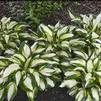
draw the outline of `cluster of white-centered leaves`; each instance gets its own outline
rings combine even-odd
[[[40,45],[42,42],[43,44],[46,49],[46,51],[51,51],[59,53],[57,54],[62,54],[57,52],[60,52],[65,50],[69,51],[67,50],[71,51],[70,47],[69,42],[73,36],[72,31],[74,29],[70,29],[70,27],[68,26],[60,25],[59,21],[55,26],[50,26],[52,25],[45,26],[47,25],[41,24],[39,27],[39,29],[37,33],[39,33],[37,35],[37,39],[36,39]]]
[[[18,49],[18,45],[20,44],[20,38],[21,34],[25,34],[23,32],[23,31],[26,26],[27,25],[21,24],[15,21],[11,21],[11,18],[9,17],[10,18],[4,17],[0,20],[0,50],[3,50],[7,53],[12,54],[14,51],[14,49]],[[25,35],[21,35],[23,36]]]
[[[39,27],[38,33],[37,36],[39,38],[36,38],[39,43],[41,43],[39,42],[45,43],[46,51],[53,51],[59,55],[61,55],[61,52],[66,51],[68,52],[66,53],[73,51],[71,50],[77,46],[81,46],[86,44],[85,43],[84,41],[80,41],[79,39],[75,37],[73,31],[75,30],[75,26],[70,25],[66,26],[59,23],[59,22],[54,26],[48,25],[48,26],[41,24]]]
[[[78,101],[100,101],[101,89],[101,60],[100,53],[98,57],[96,54],[97,53],[90,53],[88,56],[86,53],[77,51],[75,52],[77,56],[77,57],[70,61],[70,65],[69,69],[65,72],[65,79],[60,86],[61,87],[68,87],[69,89],[69,94],[73,96],[75,96],[75,100]]]
[[[38,90],[45,90],[48,86],[53,87],[55,86],[55,84],[54,80],[58,79],[58,73],[62,72],[57,68],[58,62],[55,58],[54,58],[56,54],[54,53],[46,53],[42,52],[40,53],[38,46],[37,47],[35,42],[30,48],[27,44],[23,43],[22,43],[20,48],[19,51],[9,58],[7,58],[1,57],[0,66],[0,100],[1,101],[3,100],[6,95],[8,100],[9,101],[11,101],[15,96],[16,95],[18,86],[22,88],[26,93],[29,99],[29,101],[34,101],[34,99]]]
[[[69,60],[69,62],[67,61],[63,62],[66,64],[67,69],[64,74],[65,75],[65,79],[64,80],[61,84],[60,87],[68,87],[69,89],[69,94],[73,96],[75,96],[75,100],[78,101],[100,101],[101,93],[101,55],[101,35],[100,37],[101,31],[101,15],[100,13],[97,17],[93,17],[91,14],[87,16],[86,15],[74,16],[70,11],[69,13],[70,17],[71,17],[73,22],[75,23],[74,28],[74,29],[72,32],[72,33],[76,38],[85,43],[81,49],[77,47],[72,48],[74,56],[74,57]]]
[[[78,38],[86,43],[85,46],[87,49],[90,47],[90,49],[97,51],[101,51],[101,34],[100,36],[101,32],[101,14],[99,14],[99,15],[95,17],[91,14],[87,15],[89,16],[85,15],[82,15],[82,14],[79,16],[74,16],[69,10],[69,14],[72,20],[76,25],[75,26],[75,31],[74,32],[75,36],[79,37]]]
[[[39,47],[43,47],[38,51],[40,52],[44,51],[47,52],[51,52],[55,53],[58,60],[61,66],[60,66],[62,69],[62,66],[66,66],[68,64],[64,61],[67,60],[71,57],[72,57],[72,50],[75,50],[75,47],[77,50],[77,47],[81,49],[81,47],[85,45],[85,42],[83,41],[81,41],[74,36],[73,33],[72,33],[75,28],[74,26],[66,26],[59,23],[61,22],[58,22],[55,26],[47,25],[47,26],[43,24],[40,25],[36,34],[34,31],[33,36],[34,39],[36,44],[38,44]]]

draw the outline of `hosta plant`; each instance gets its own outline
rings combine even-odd
[[[75,16],[70,12],[69,11],[70,16],[75,24],[74,25],[75,28],[72,33],[73,33],[76,38],[85,43],[82,49],[78,48],[78,47],[73,50],[74,57],[67,61],[68,64],[67,69],[65,72],[65,77],[63,81],[60,86],[61,87],[68,87],[69,89],[69,94],[73,96],[75,96],[75,100],[78,101],[100,101],[101,97],[101,35],[100,37],[101,29],[100,30],[101,22],[101,15],[100,13],[97,17],[93,17],[93,15],[86,16],[86,15]]]
[[[34,99],[38,90],[44,90],[48,87],[47,86],[53,87],[55,86],[55,82],[54,81],[58,79],[58,73],[61,72],[57,67],[58,63],[56,60],[58,60],[55,57],[56,54],[55,53],[51,53],[39,52],[38,45],[37,48],[35,44],[33,44],[30,48],[27,44],[23,43],[22,43],[20,47],[19,51],[12,56],[8,58],[2,57],[0,57],[0,101],[1,101],[7,96],[8,101],[11,101],[15,96],[17,92],[18,88],[19,87],[25,91],[29,99],[29,101],[34,101]]]
[[[90,14],[88,16],[86,15],[82,15],[82,14],[79,16],[75,16],[69,11],[70,16],[72,20],[75,24],[74,27],[75,25],[75,31],[73,33],[75,34],[75,38],[76,37],[80,40],[84,41],[85,43],[85,49],[83,49],[87,51],[88,48],[89,50],[89,48],[93,51],[97,51],[99,50],[100,52],[101,48],[101,34],[100,36],[101,32],[101,14],[100,14],[97,16],[96,17]]]
[[[23,34],[24,28],[27,26],[23,24],[21,24],[15,21],[11,21],[11,18],[9,17],[10,18],[4,17],[0,20],[0,50],[6,51],[6,53],[14,53],[15,50],[19,48],[18,47],[20,44],[21,39],[19,39],[23,37],[21,36],[24,36],[24,32]]]
[[[78,49],[82,49],[80,48],[85,45],[85,42],[81,40],[81,41],[74,36],[73,32],[75,28],[74,26],[66,26],[59,23],[61,22],[58,22],[55,26],[47,25],[47,26],[43,24],[40,25],[37,32],[35,33],[34,31],[32,36],[35,41],[36,45],[38,44],[38,46],[43,47],[38,51],[42,52],[43,51],[47,52],[51,52],[55,53],[58,60],[59,66],[57,67],[61,68],[62,72],[63,70],[64,72],[63,67],[69,65],[64,61],[68,61],[69,59],[69,58],[73,57],[72,51],[76,49],[75,48],[77,49],[78,46]]]
[[[74,59],[70,61],[70,64],[68,69],[65,73],[65,79],[60,86],[61,87],[68,87],[69,89],[69,94],[73,96],[75,96],[75,100],[78,101],[100,101],[101,89],[101,57],[99,53],[99,56],[95,54],[97,53],[90,53],[88,56],[86,53],[82,52],[76,51],[77,55],[78,56]]]

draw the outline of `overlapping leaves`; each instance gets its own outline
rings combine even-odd
[[[89,47],[94,51],[98,51],[99,50],[100,52],[101,46],[101,34],[100,36],[101,32],[101,26],[100,28],[101,24],[101,14],[100,14],[96,17],[92,16],[94,15],[89,14],[88,16],[86,15],[82,15],[82,14],[79,16],[75,16],[69,11],[70,16],[72,20],[76,25],[75,26],[75,31],[73,32],[75,35],[77,37],[81,40],[85,42],[86,44],[85,43],[85,48],[89,49]]]
[[[75,59],[70,61],[70,67],[68,71],[66,72],[65,73],[66,78],[65,79],[61,85],[59,86],[62,87],[66,86],[70,88],[70,90],[69,94],[73,96],[73,95],[77,96],[75,98],[76,101],[84,101],[82,100],[89,101],[100,101],[99,98],[100,100],[101,82],[101,58],[94,53],[93,53],[89,55],[88,55],[85,53],[79,52],[79,54],[77,58]]]
[[[73,57],[72,51],[78,48],[78,49],[82,49],[80,48],[83,47],[86,43],[83,41],[78,39],[74,36],[73,32],[75,28],[75,26],[66,26],[59,23],[61,22],[59,22],[54,26],[49,25],[47,26],[43,24],[40,25],[36,34],[34,31],[33,36],[33,37],[37,46],[38,43],[38,47],[40,47],[42,48],[37,51],[41,52],[43,51],[47,52],[51,52],[55,53],[58,60],[58,63],[60,63],[59,69],[60,67],[62,71],[63,70],[62,66],[66,65],[65,61],[69,60],[69,58]]]
[[[70,16],[75,24],[74,26],[75,28],[73,31],[74,36],[78,38],[80,40],[85,42],[85,43],[84,47],[80,49],[81,48],[75,48],[75,50],[73,50],[74,57],[70,59],[70,61],[66,63],[68,64],[67,67],[68,68],[65,72],[65,79],[60,86],[61,87],[68,87],[69,89],[69,94],[73,96],[75,96],[75,100],[78,101],[100,101],[101,82],[100,79],[101,81],[101,42],[100,31],[101,19],[101,15],[100,13],[97,17],[93,17],[93,15],[86,16],[86,15],[75,16],[70,12],[69,11]]]
[[[14,22],[10,22],[10,18],[8,18],[4,17],[1,21],[0,30],[1,35],[0,40],[0,45],[1,49],[5,50],[9,48],[17,48],[16,53],[11,55],[7,57],[1,57],[0,55],[0,99],[1,101],[7,96],[8,101],[11,101],[15,96],[17,92],[17,88],[19,87],[25,91],[29,99],[29,101],[33,101],[36,95],[38,90],[44,90],[49,86],[53,87],[55,86],[55,82],[58,78],[58,74],[61,72],[65,74],[64,80],[60,86],[61,87],[65,87],[65,86],[69,88],[69,94],[73,96],[75,96],[75,100],[78,101],[100,101],[101,83],[101,37],[100,35],[101,31],[100,26],[101,28],[101,15],[100,13],[97,17],[93,17],[92,15],[87,16],[85,15],[81,15],[78,17],[74,16],[71,12],[69,12],[70,16],[75,23],[75,25],[68,25],[70,26],[61,25],[59,22],[54,26],[49,25],[47,26],[43,24],[40,25],[37,32],[32,32],[31,36],[27,33],[20,33],[21,29],[24,26]],[[25,42],[20,45],[20,37],[27,38],[28,38],[35,41],[31,47],[25,43]],[[19,47],[16,46],[18,45]]]
[[[7,51],[5,52],[11,54],[9,53],[13,54],[16,49],[18,49],[18,47],[20,43],[21,39],[20,38],[22,32],[23,34],[23,31],[26,26],[27,25],[21,24],[15,21],[11,21],[11,18],[3,17],[0,21],[0,50],[2,50]]]
[[[39,27],[39,29],[37,33],[39,34],[36,34],[37,38],[36,38],[39,44],[42,43],[44,43],[44,45],[46,49],[46,51],[54,51],[56,54],[56,52],[58,53],[60,51],[67,51],[71,52],[71,51],[74,45],[75,46],[81,46],[85,44],[85,42],[83,41],[81,41],[74,36],[73,32],[75,28],[75,26],[69,26],[61,25],[59,21],[55,26],[47,25],[49,26],[47,26],[43,24],[42,23]]]
[[[18,86],[20,86],[26,93],[30,101],[33,101],[35,97],[38,90],[44,90],[48,87],[46,86],[54,87],[55,85],[54,79],[55,81],[56,79],[56,75],[61,71],[57,68],[58,62],[50,58],[55,56],[55,54],[53,53],[37,53],[37,49],[35,50],[31,50],[33,49],[35,45],[34,46],[30,48],[27,44],[22,44],[20,50],[10,58],[7,58],[8,62],[4,61],[6,63],[3,63],[3,59],[2,58],[2,63],[0,67],[1,67],[0,84],[0,90],[1,94],[0,99],[1,101],[7,94],[7,97],[8,101],[11,101],[14,97],[16,95]],[[4,93],[7,91],[7,92],[5,95]],[[4,64],[6,65],[3,65]]]

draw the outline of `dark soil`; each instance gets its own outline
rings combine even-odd
[[[7,17],[11,17],[12,19],[18,21],[22,21],[19,19],[23,16],[24,12],[23,14],[24,10],[23,7],[26,1],[21,0],[17,1],[6,1],[0,0],[0,19],[5,16]]]
[[[39,93],[37,98],[36,101],[74,101],[74,99],[70,96],[68,95],[67,90],[66,88],[61,89],[63,88],[53,88],[49,90],[48,91]]]
[[[67,94],[67,89],[66,88],[60,89],[62,88],[53,88],[49,90],[48,91],[40,92],[37,97],[36,100],[37,101],[74,101],[74,99],[70,96]],[[19,91],[17,96],[15,97],[14,101],[28,101],[28,100],[25,93],[21,91]]]
[[[70,24],[71,22],[70,23],[70,18],[68,12],[68,10],[70,10],[74,12],[74,13],[78,15],[81,14],[92,14],[96,15],[100,13],[101,11],[101,1],[99,0],[100,1],[96,0],[82,0],[81,2],[81,0],[78,2],[74,2],[72,1],[67,3],[66,1],[67,4],[63,7],[63,8],[58,10],[54,12],[48,17],[47,17],[42,21],[47,24],[51,24],[55,25],[60,19],[61,23],[66,24]]]
[[[55,88],[50,89],[46,91],[40,92],[39,92],[35,101],[74,101],[74,99],[70,96],[67,94],[67,89],[65,88],[59,88],[55,87]],[[28,101],[28,99],[24,91],[23,91],[19,89],[16,96],[13,101]],[[8,101],[6,99],[3,101]]]
[[[96,15],[101,12],[101,1],[93,0],[91,1],[85,0],[78,2],[68,2],[68,4],[66,4],[63,8],[58,10],[54,12],[49,16],[45,17],[42,22],[46,24],[50,24],[52,25],[56,24],[60,19],[61,23],[68,24],[70,24],[70,18],[68,14],[68,10],[71,9],[74,13],[78,15],[79,14],[94,14]],[[4,17],[2,16],[13,17],[11,18],[17,21],[21,21],[21,19],[20,19],[23,15],[24,10],[23,9],[23,8],[25,1],[15,1],[5,2],[1,1],[0,4],[0,18]],[[62,88],[53,88],[49,90],[44,92],[40,92],[37,97],[36,100],[37,101],[74,101],[74,99],[67,94],[67,90],[66,88],[60,89]],[[15,101],[28,101],[28,100],[24,92],[20,91],[18,91],[18,93],[14,100]]]

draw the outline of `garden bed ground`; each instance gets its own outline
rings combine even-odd
[[[65,88],[62,89],[58,88],[53,88],[49,90],[44,92],[40,92],[37,97],[36,100],[37,101],[74,101],[74,99],[67,94],[67,89]],[[18,91],[18,95],[15,97],[14,101],[28,101],[28,100],[24,92],[20,91]]]
[[[44,21],[43,19],[43,23],[48,24],[52,24],[52,25],[56,24],[60,19],[61,23],[67,24],[70,24],[70,19],[68,13],[68,9],[70,9],[76,13],[77,14],[87,14],[91,13],[96,15],[97,14],[101,12],[101,1],[94,1],[96,0],[91,1],[83,0],[85,1],[81,1],[77,3],[78,2],[70,2],[61,9],[54,12],[48,17],[45,17]],[[2,16],[13,17],[11,18],[17,21],[20,21],[20,17],[22,16],[24,11],[23,12],[23,8],[22,10],[25,1],[19,1],[13,2],[15,1],[11,2],[13,1],[7,2],[8,1],[4,2],[2,2],[4,1],[0,2],[0,18],[4,17]],[[61,89],[59,88],[53,88],[48,91],[42,92],[39,93],[36,99],[36,101],[74,101],[74,99],[67,94],[67,92],[66,88]],[[20,91],[19,90],[17,95],[18,96],[16,96],[14,101],[28,101],[26,96],[24,92]]]

